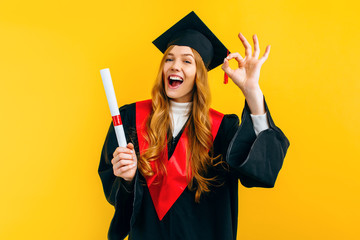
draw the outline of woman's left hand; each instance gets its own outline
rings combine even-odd
[[[259,84],[260,70],[262,65],[268,57],[270,52],[270,45],[267,46],[264,55],[259,59],[260,52],[259,43],[256,35],[253,35],[254,48],[254,52],[252,52],[252,47],[243,35],[240,32],[238,36],[245,48],[245,59],[237,52],[229,54],[225,59],[222,68],[225,72],[242,91],[249,104],[249,106],[253,114],[260,114],[264,113],[263,103],[262,104],[259,102],[263,102],[263,97]],[[238,68],[234,69],[230,69],[229,62],[231,59],[235,59],[238,63]],[[255,106],[259,104],[263,106]],[[253,104],[253,110],[252,107]]]

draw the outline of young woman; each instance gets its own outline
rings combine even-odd
[[[271,117],[259,85],[260,68],[270,53],[270,46],[267,47],[263,56],[259,58],[260,50],[257,36],[253,36],[254,50],[242,34],[238,36],[245,48],[245,58],[238,53],[232,53],[227,56],[226,49],[194,13],[192,12],[153,42],[164,54],[152,93],[152,100],[143,101],[123,106],[120,110],[128,144],[126,148],[118,147],[113,126],[111,125],[103,147],[99,169],[99,173],[107,199],[116,209],[108,234],[108,239],[124,239],[129,233],[129,239],[236,239],[238,204],[238,179],[245,187],[273,187],[287,150],[289,143],[284,134],[275,125]],[[207,76],[207,71],[221,64],[224,71],[242,91],[246,100],[241,123],[236,115],[224,115],[210,108],[210,93]],[[238,68],[234,70],[229,67],[229,62],[232,58],[238,62]]]

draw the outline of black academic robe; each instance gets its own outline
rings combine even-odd
[[[246,103],[242,115],[241,125],[239,127],[239,118],[235,115],[225,115],[213,144],[214,156],[221,154],[223,163],[209,169],[207,177],[217,176],[216,181],[212,184],[210,192],[202,195],[199,204],[195,202],[195,193],[186,188],[160,222],[157,215],[144,177],[137,171],[133,183],[129,183],[114,175],[111,163],[112,155],[117,146],[117,141],[112,123],[108,132],[103,148],[98,172],[101,178],[106,199],[116,208],[107,237],[111,240],[125,238],[129,233],[129,239],[138,240],[153,239],[175,240],[180,239],[203,240],[231,240],[236,239],[237,231],[238,207],[238,180],[244,187],[262,187],[269,188],[273,187],[278,174],[282,166],[285,155],[289,145],[289,141],[278,127],[273,123],[268,107],[265,103],[270,128],[261,132],[258,136],[255,135],[248,105]],[[121,116],[127,141],[134,144],[136,152],[139,153],[135,122],[135,103],[120,108]],[[170,142],[168,148],[170,158],[179,137]]]

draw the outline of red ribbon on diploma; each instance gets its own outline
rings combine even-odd
[[[117,116],[112,116],[113,121],[113,125],[115,126],[122,125],[122,121],[120,115],[115,115]]]

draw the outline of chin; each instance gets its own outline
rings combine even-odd
[[[185,94],[184,91],[178,91],[181,89],[165,89],[166,94],[168,98],[174,101],[181,102],[188,102],[192,101],[193,96],[190,96],[190,93],[185,91]]]
[[[176,101],[176,99],[180,97],[181,96],[179,96],[176,94],[174,94],[166,92],[167,97],[172,100]]]

